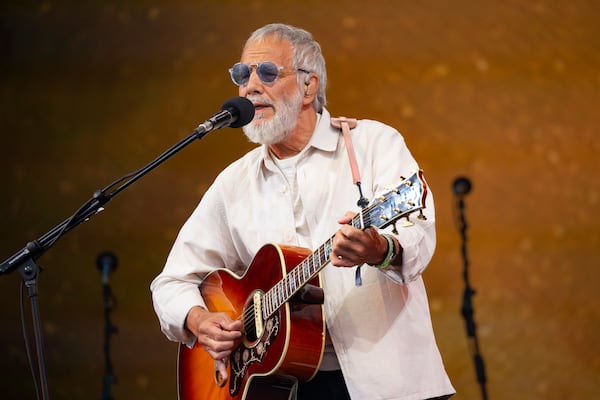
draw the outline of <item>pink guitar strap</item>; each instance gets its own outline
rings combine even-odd
[[[355,153],[349,130],[357,126],[357,121],[358,120],[344,117],[340,117],[336,118],[331,118],[331,125],[335,128],[341,129],[346,146],[353,179],[353,184],[357,185],[359,192],[359,199],[357,203],[363,209],[368,206],[369,201],[364,197],[362,192],[360,174],[355,155]],[[358,266],[356,270],[355,281],[356,286],[362,286],[362,281],[360,273],[360,266]]]
[[[357,121],[358,120],[344,117],[340,117],[336,118],[331,118],[331,125],[335,128],[341,129],[345,142],[353,178],[353,182],[358,188],[360,197],[357,204],[364,209],[368,204],[368,199],[364,198],[361,187],[360,173],[356,159],[352,141],[350,135],[349,130],[357,126]]]
[[[349,129],[355,128],[357,125],[357,120],[344,117],[337,118],[331,118],[331,125],[336,128],[341,129],[345,141],[350,164],[353,178],[353,183],[356,184],[360,182],[360,175],[356,159],[352,141],[350,136]]]

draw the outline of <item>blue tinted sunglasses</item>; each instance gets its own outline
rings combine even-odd
[[[272,83],[278,78],[281,71],[288,67],[279,66],[271,61],[266,61],[266,62],[246,64],[244,63],[236,63],[229,70],[233,83],[239,86],[246,85],[248,82],[253,68],[255,68],[258,78],[264,83]],[[303,69],[296,69],[307,74],[311,72]]]

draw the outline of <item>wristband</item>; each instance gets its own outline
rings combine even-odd
[[[368,264],[376,268],[381,269],[386,268],[390,263],[396,256],[396,247],[394,241],[391,236],[391,235],[386,234],[381,235],[386,239],[388,244],[388,248],[387,253],[383,261],[379,264],[374,265]]]

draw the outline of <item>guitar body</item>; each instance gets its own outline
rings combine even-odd
[[[274,287],[297,265],[312,253],[308,248],[267,244],[259,250],[245,274],[240,277],[225,269],[214,271],[201,283],[200,290],[210,312],[227,312],[232,319],[241,318],[245,329],[243,342],[230,356],[227,365],[229,379],[223,382],[215,369],[215,362],[202,347],[196,346],[192,349],[180,344],[178,369],[179,385],[179,399],[184,400],[221,400],[286,399],[290,398],[289,391],[298,379],[304,381],[311,379],[317,372],[323,353],[325,338],[325,324],[322,304],[308,304],[291,300],[286,302],[271,315],[264,319],[258,316],[262,295]],[[317,286],[321,285],[317,276],[307,283]]]

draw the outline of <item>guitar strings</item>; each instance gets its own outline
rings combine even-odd
[[[285,294],[282,298],[288,299],[287,292],[295,293],[301,285],[303,279],[308,281],[314,273],[314,264],[315,258],[321,265],[327,261],[326,256],[330,253],[323,244],[310,256],[305,259],[287,274],[283,280],[278,283],[265,293],[264,297],[271,299],[275,297],[277,305],[275,309],[279,308],[285,301],[280,301],[279,296],[275,293],[281,293]],[[371,220],[369,212],[379,203],[375,203],[362,210],[358,215],[353,218],[352,223],[359,223],[361,228],[371,225]],[[254,320],[255,308],[254,302],[243,312],[244,327],[255,328]],[[305,279],[305,272],[308,267],[309,277]],[[293,288],[288,284],[293,282]],[[289,281],[287,285],[284,284],[285,281]],[[333,235],[329,240],[333,241]]]
[[[286,301],[280,301],[278,294],[283,294],[283,300],[289,300],[288,292],[295,293],[299,288],[303,286],[302,279],[308,281],[316,271],[315,266],[315,259],[321,265],[327,261],[327,255],[331,253],[326,248],[326,243],[319,247],[316,252],[306,258],[292,270],[280,281],[268,291],[263,296],[271,301],[275,296],[276,310]],[[253,301],[243,313],[243,322],[246,332],[250,331],[254,332],[256,327],[255,318],[255,304]],[[370,225],[370,214],[362,215],[375,206],[373,205],[361,211],[360,215],[353,218],[353,222],[359,222],[361,227]],[[305,278],[305,273],[308,268],[308,278]],[[333,236],[328,240],[332,242]],[[293,287],[289,285],[292,283]]]
[[[267,299],[263,304],[275,305],[274,309],[269,311],[269,315],[276,310],[314,276],[318,269],[315,266],[315,260],[320,267],[327,262],[328,255],[331,254],[331,245],[333,241],[334,235],[314,252],[295,267],[281,280],[264,294],[263,299]],[[353,227],[358,222],[358,228],[363,229],[372,225],[371,216],[370,212],[384,201],[378,201],[361,210],[361,212],[350,221]],[[251,330],[255,333],[256,324],[255,317],[256,307],[253,301],[243,312],[241,316],[246,332]],[[306,271],[308,270],[308,278],[306,278]],[[283,294],[282,298],[281,300],[279,294]]]

